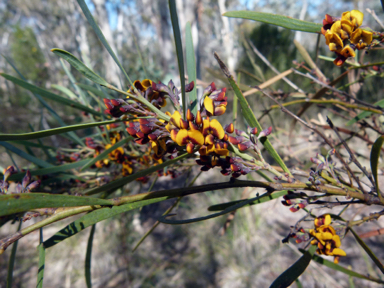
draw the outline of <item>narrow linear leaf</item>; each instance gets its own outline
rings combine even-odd
[[[159,202],[164,201],[164,197],[162,198],[152,199],[135,202],[126,204],[119,206],[115,206],[111,208],[103,208],[92,212],[82,216],[82,217],[66,226],[44,242],[44,247],[49,248],[57,244],[66,239],[75,235],[80,232],[86,228],[99,222],[112,217],[128,211],[142,207],[150,204]]]
[[[359,244],[366,252],[376,265],[381,271],[383,274],[384,272],[384,267],[383,265],[377,257],[365,243],[355,232],[352,228],[349,227],[349,229],[352,233]]]
[[[0,195],[0,216],[10,215],[34,209],[41,208],[71,207],[79,206],[100,205],[112,205],[112,200],[101,199],[89,197],[85,197],[62,195],[49,194],[41,193],[21,193],[23,194]]]
[[[266,193],[260,196],[256,199],[253,201],[249,203],[247,203],[247,206],[255,205],[279,198],[280,197],[288,194],[288,190],[281,190],[283,191],[278,191],[271,193]],[[238,201],[233,201],[219,204],[208,207],[208,211],[220,211],[232,206],[238,203],[245,201],[246,200],[236,200]]]
[[[34,93],[36,93],[43,97],[77,109],[90,113],[96,116],[100,116],[102,114],[86,106],[74,101],[64,97],[58,95],[42,88],[38,87],[27,82],[4,73],[0,73],[0,77],[1,76],[17,85],[26,89]]]
[[[373,112],[365,111],[363,112],[362,112],[346,123],[346,126],[349,126],[365,118],[369,117],[372,113]],[[380,108],[384,108],[384,99],[383,99],[373,104],[379,106]]]
[[[115,119],[117,120],[110,120],[90,123],[82,124],[71,125],[64,127],[54,128],[36,132],[16,134],[0,134],[0,141],[26,140],[36,139],[46,137],[53,135],[61,134],[65,132],[78,130],[98,126],[115,123],[125,121],[127,120]]]
[[[77,58],[72,54],[64,50],[56,48],[50,50],[52,52],[65,60],[73,67],[86,77],[91,80],[91,81],[103,86],[107,86],[109,84],[104,79],[89,68]]]
[[[76,162],[45,168],[30,171],[30,172],[32,176],[43,175],[58,173],[66,171],[73,169],[75,169],[84,165],[89,161],[88,159],[84,159]],[[20,180],[24,177],[25,173],[26,172],[20,172],[22,173],[17,173],[10,176],[9,180],[13,181]]]
[[[14,265],[15,261],[17,248],[18,244],[18,240],[14,242],[13,245],[11,252],[10,258],[8,264],[7,280],[6,285],[7,288],[12,288],[13,276]],[[19,222],[18,231],[20,231],[22,223],[22,221]]]
[[[171,160],[169,160],[163,163],[138,172],[133,174],[114,181],[100,187],[96,188],[86,191],[85,195],[92,195],[103,192],[115,190],[137,179],[137,178],[145,176],[162,169],[179,161],[189,156],[191,154],[186,153],[184,154],[179,156]]]
[[[109,148],[105,150],[96,157],[93,158],[84,165],[80,170],[81,171],[82,171],[88,168],[98,161],[108,157],[108,154],[112,152],[114,150],[128,142],[134,138],[130,137],[127,137],[114,144],[114,145]]]
[[[196,115],[198,106],[197,103],[197,90],[196,81],[197,77],[196,66],[195,54],[192,35],[191,28],[191,23],[187,22],[185,30],[186,48],[186,58],[187,66],[188,80],[189,82],[193,81],[195,85],[194,86],[193,90],[188,94],[189,98],[189,103],[191,111],[194,115]]]
[[[178,225],[198,222],[214,218],[227,214],[238,209],[251,204],[252,205],[251,203],[256,204],[258,204],[257,201],[261,199],[265,201],[259,202],[260,203],[272,200],[269,196],[267,192],[266,194],[245,200],[240,201],[236,202],[232,205],[226,208],[220,212],[201,217],[194,218],[182,220],[173,220],[167,219],[168,215],[163,215],[159,217],[158,221],[167,224]]]
[[[286,270],[271,284],[270,288],[283,288],[288,287],[305,271],[309,264],[317,248],[318,247],[314,245],[310,245],[312,246],[306,251],[302,257],[298,259],[295,263]]]
[[[45,100],[38,94],[31,91],[32,93],[36,98],[51,114],[61,126],[65,126],[67,125],[56,112],[55,110],[51,108]],[[13,68],[16,71],[23,81],[27,81],[25,77],[21,74],[17,68],[8,58],[3,55],[2,55],[6,60]],[[68,135],[75,142],[76,142],[81,145],[84,146],[84,145],[79,138],[74,132],[69,132]]]
[[[42,242],[38,247],[39,257],[38,268],[38,272],[37,283],[36,288],[41,288],[43,287],[43,283],[45,267],[45,248]]]
[[[91,92],[96,95],[100,97],[101,98],[105,98],[106,96],[106,94],[105,94],[101,91],[94,87],[86,84],[80,83],[76,83],[76,85],[85,90]]]
[[[177,12],[176,1],[174,0],[170,0],[168,1],[169,5],[170,15],[172,24],[176,50],[180,79],[182,93],[183,113],[183,117],[185,120],[186,116],[186,112],[188,105],[186,101],[185,88],[185,82],[184,61],[182,43],[179,25]]]
[[[250,11],[230,11],[223,14],[223,16],[235,18],[247,19],[274,25],[286,28],[292,30],[307,32],[312,33],[321,33],[322,24],[304,21],[285,16],[274,14],[260,12]]]
[[[25,146],[33,147],[37,148],[46,149],[57,150],[57,148],[52,146],[43,145],[36,143],[28,141],[22,140],[15,140],[13,141],[9,141],[13,144],[17,144]],[[4,135],[5,134],[0,134],[0,135]]]
[[[4,147],[10,151],[27,160],[30,162],[31,162],[40,167],[48,168],[49,167],[53,167],[53,165],[39,158],[33,156],[8,143],[3,141],[0,141],[0,145]]]
[[[332,269],[333,270],[339,271],[350,276],[375,282],[383,284],[384,282],[383,280],[369,276],[364,275],[349,269],[343,267],[333,262],[316,255],[313,255],[312,260],[313,260],[322,265],[324,265]],[[299,249],[300,253],[305,253],[305,249]]]
[[[93,241],[96,225],[97,224],[92,225],[92,226],[88,240],[87,248],[86,252],[85,267],[85,276],[86,280],[87,288],[91,288],[92,287],[91,274],[91,265],[92,247]]]
[[[252,127],[256,127],[258,130],[258,134],[263,130],[244,96],[233,77],[228,69],[224,63],[219,57],[215,51],[214,55],[220,66],[224,74],[227,78],[234,91],[235,94],[239,101],[240,105],[242,109],[242,114],[248,123]],[[285,172],[291,175],[289,170],[283,161],[270,142],[267,137],[263,137],[259,140],[264,146],[269,153]]]
[[[378,165],[381,149],[382,146],[384,142],[384,136],[379,136],[381,137],[377,138],[373,146],[372,147],[370,157],[371,170],[374,178],[375,180],[376,187],[376,191],[380,198],[382,197],[381,194],[379,187],[378,174]]]
[[[131,86],[133,86],[133,83],[129,77],[112,49],[105,38],[101,30],[94,19],[87,5],[84,0],[77,0],[77,1],[83,12],[89,23],[98,37],[101,42],[113,59],[123,73],[127,79]]]
[[[63,86],[55,84],[52,84],[51,87],[52,88],[57,90],[65,94],[70,98],[73,100],[77,100],[78,98],[75,93],[74,93],[69,89]]]

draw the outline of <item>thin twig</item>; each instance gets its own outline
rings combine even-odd
[[[365,167],[364,168],[356,158],[354,153],[351,150],[348,145],[345,141],[341,136],[337,128],[338,127],[335,127],[333,123],[329,117],[327,117],[327,122],[334,131],[342,143],[345,148],[348,152],[350,156],[351,161],[365,174],[370,181],[373,186],[374,187],[375,187],[375,183],[373,178],[371,174],[369,173],[368,172]],[[379,191],[376,192],[379,193]]]
[[[313,131],[323,138],[326,143],[332,148],[334,148],[334,146],[330,140],[320,131],[314,126],[308,123],[293,113],[283,106],[283,105],[270,95],[257,87],[254,87],[260,90],[264,95],[268,97],[281,107],[282,112],[286,113],[301,123],[305,126]],[[335,153],[337,157],[342,163],[346,169],[347,169],[354,179],[359,186],[360,190],[363,192],[365,192],[359,180],[339,153],[336,149]]]
[[[271,70],[277,74],[282,74],[265,58],[259,50],[255,47],[251,41],[248,41],[248,42],[252,48],[255,53]],[[285,77],[282,78],[282,79],[295,90],[305,94],[305,92],[287,78]]]
[[[384,25],[381,21],[377,16],[374,10],[372,10],[368,8],[365,10],[372,15],[372,16],[376,21],[382,28],[383,29],[384,29]]]
[[[376,105],[376,106],[365,102],[360,100],[345,92],[332,87],[322,82],[314,77],[308,73],[305,74],[298,71],[294,69],[292,69],[294,73],[310,79],[313,81],[326,88],[337,93],[339,93],[345,96],[350,99],[353,99],[355,102],[365,106],[380,110],[384,112],[384,109]]]

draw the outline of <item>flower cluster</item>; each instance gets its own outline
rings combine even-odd
[[[127,123],[127,131],[135,140],[136,144],[143,145],[150,143],[154,159],[161,159],[169,153],[169,158],[175,157],[178,151],[185,149],[189,154],[199,153],[200,157],[196,162],[202,166],[201,170],[206,171],[217,166],[221,167],[221,174],[237,177],[262,168],[259,161],[247,161],[239,157],[229,157],[229,150],[231,145],[236,145],[241,152],[252,148],[261,159],[261,154],[257,146],[258,138],[268,136],[271,132],[271,127],[263,131],[256,138],[257,128],[249,129],[248,133],[235,129],[233,124],[222,125],[217,119],[212,119],[212,117],[223,115],[226,111],[227,103],[226,88],[217,89],[213,82],[205,89],[196,115],[188,109],[184,120],[181,114],[180,93],[171,80],[167,85],[160,83],[155,83],[147,79],[142,81],[135,81],[134,86],[142,95],[147,100],[159,109],[163,107],[162,103],[167,103],[165,98],[169,98],[175,109],[174,113],[164,112],[170,119],[166,121],[157,118],[153,111],[136,99],[132,100],[136,105],[128,104],[129,99],[103,99],[108,109],[104,112],[115,117],[124,117],[135,118]],[[186,92],[190,91],[195,87],[192,81],[186,87]],[[230,136],[234,131],[237,136]],[[132,87],[129,91],[133,91]]]
[[[338,19],[327,14],[326,15],[323,21],[322,33],[325,37],[326,43],[329,47],[329,49],[337,54],[337,57],[334,61],[335,65],[340,66],[345,62],[347,58],[355,56],[355,50],[362,50],[371,44],[373,36],[372,32],[358,28],[362,25],[364,14],[357,10],[343,12],[341,19]]]
[[[15,168],[12,166],[10,166],[3,170],[3,180],[0,180],[0,195],[5,194],[12,194],[29,193],[34,189],[38,188],[40,186],[41,182],[40,180],[32,181],[32,177],[30,171],[28,170],[23,178],[21,183],[16,183],[15,187],[14,187],[13,191],[9,191],[9,183],[8,178],[13,174],[17,172]]]
[[[309,234],[314,238],[311,242],[312,245],[317,245],[318,248],[316,252],[321,255],[334,256],[334,263],[338,263],[341,256],[346,256],[345,251],[339,248],[341,245],[341,241],[339,235],[337,235],[336,230],[330,225],[332,221],[330,214],[326,214],[315,218],[314,223],[316,229],[310,229]]]

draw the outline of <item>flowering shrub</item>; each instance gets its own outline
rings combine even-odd
[[[384,206],[384,199],[378,183],[378,166],[384,133],[381,124],[364,119],[372,114],[383,115],[382,104],[369,104],[333,87],[337,82],[328,83],[316,65],[311,69],[302,64],[297,66],[313,73],[306,76],[322,86],[313,97],[300,102],[282,102],[259,87],[253,87],[277,104],[269,109],[279,108],[309,129],[328,147],[328,152],[311,157],[312,169],[289,169],[269,139],[274,132],[271,127],[262,127],[241,90],[230,71],[215,52],[215,58],[231,87],[217,88],[214,82],[204,87],[200,100],[190,92],[196,91],[195,80],[177,87],[172,80],[167,84],[147,79],[130,82],[129,89],[119,89],[108,83],[71,54],[63,50],[53,49],[54,53],[66,60],[84,75],[96,83],[118,93],[118,98],[107,97],[96,100],[107,107],[101,114],[95,107],[49,95],[53,98],[92,115],[94,122],[24,134],[1,134],[1,141],[34,139],[90,127],[97,127],[98,135],[88,135],[84,140],[75,138],[73,148],[62,148],[57,151],[55,165],[30,157],[38,167],[31,171],[16,173],[17,168],[11,166],[4,170],[0,186],[0,218],[5,221],[49,216],[0,241],[0,252],[19,239],[54,222],[82,213],[86,213],[50,238],[40,243],[40,262],[44,263],[44,251],[90,226],[121,213],[172,198],[180,199],[190,194],[236,187],[257,187],[267,190],[263,195],[208,207],[220,211],[208,216],[183,220],[171,220],[168,216],[175,204],[158,221],[168,224],[183,224],[201,221],[236,211],[247,205],[254,205],[282,197],[282,204],[295,213],[302,213],[304,217],[292,225],[284,243],[293,240],[304,248],[310,246],[299,259],[274,282],[271,287],[288,287],[301,275],[312,260],[349,275],[384,284],[381,279],[351,271],[336,264],[349,257],[341,247],[341,241],[351,233],[372,259],[380,271],[384,273],[384,267],[354,230],[354,226],[379,218],[384,212],[379,210],[359,220],[349,219],[342,214],[356,204]],[[324,35],[329,50],[337,54],[334,63],[338,66],[348,63],[347,59],[356,56],[356,50],[369,49],[383,41],[383,34],[363,27],[363,13],[355,9],[336,18],[326,14],[323,25],[291,19],[285,19],[263,14],[273,24],[295,29]],[[356,117],[349,120],[379,135],[374,143],[364,135],[350,131],[350,135],[372,145],[370,157],[371,171],[365,168],[339,132],[346,132],[346,128],[336,127],[328,117],[328,128],[335,133],[337,139],[332,139],[316,127],[288,110],[286,106],[304,102],[337,105]],[[217,168],[228,179],[224,182],[193,186],[194,179],[188,187],[125,195],[124,186],[135,180],[143,184],[151,181],[151,175],[177,177],[193,169],[187,167],[198,167],[201,173]],[[239,101],[242,115],[248,124],[242,131],[237,123],[224,123],[229,101]],[[2,73],[6,79],[43,95],[45,90]],[[65,173],[59,189],[53,185],[57,180],[51,174],[68,171],[72,173],[68,182]],[[237,178],[255,172],[265,181],[238,180]],[[333,92],[340,100],[317,99],[327,91]],[[336,214],[317,212],[322,208],[330,209],[341,206],[343,210]],[[328,262],[317,255],[333,256],[334,263]],[[260,14],[244,15],[257,21]],[[377,66],[372,64],[365,65],[357,66],[364,69]],[[350,162],[354,163],[359,171],[351,169]],[[40,179],[32,182],[32,175],[37,175]],[[354,110],[362,110],[364,114],[357,115]],[[303,74],[295,69],[297,76]],[[39,271],[38,279],[43,280]],[[82,9],[87,9],[84,1]],[[95,28],[98,35],[102,32]]]

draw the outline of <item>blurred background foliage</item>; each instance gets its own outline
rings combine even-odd
[[[299,256],[289,245],[282,245],[281,240],[289,229],[286,223],[294,223],[298,216],[291,213],[277,202],[239,210],[231,228],[222,236],[218,236],[224,222],[222,218],[192,225],[174,226],[160,225],[133,255],[130,251],[141,237],[172,202],[166,202],[147,207],[133,213],[122,215],[97,225],[94,243],[93,275],[95,287],[266,287]],[[380,31],[378,24],[364,9],[371,8],[383,20],[380,1],[302,1],[290,0],[286,1],[204,0],[185,1],[179,0],[177,4],[182,36],[187,21],[191,22],[196,55],[197,77],[207,83],[215,81],[223,87],[227,82],[219,83],[221,74],[212,53],[216,50],[232,71],[241,76],[241,83],[252,86],[262,83],[251,75],[268,79],[276,75],[250,50],[246,51],[244,40],[251,41],[264,56],[281,72],[293,67],[292,61],[303,61],[294,44],[294,38],[304,45],[314,60],[317,36],[248,21],[221,17],[225,11],[248,10],[275,13],[320,23],[325,14],[338,15],[347,10],[358,9],[365,12],[364,24]],[[57,47],[69,51],[110,82],[119,86],[124,81],[112,59],[100,43],[74,0],[2,0],[0,4],[0,52],[11,60],[23,76],[36,85],[63,94],[51,85],[60,85],[76,93],[59,60],[49,49]],[[149,79],[166,83],[171,79],[178,84],[178,71],[167,1],[89,0],[87,3],[112,48],[116,53],[131,79]],[[0,78],[1,133],[16,133],[59,126],[30,93]],[[81,233],[47,252],[45,287],[84,287],[83,260],[88,233]],[[37,233],[20,240],[14,275],[14,287],[33,287],[35,279],[37,258],[35,251],[38,240]],[[238,198],[243,191],[238,189],[231,192],[212,192],[183,200],[177,212],[181,217],[203,215],[207,206]],[[313,264],[300,279],[308,287],[349,287],[351,280],[339,273],[322,268]],[[381,99],[384,85],[381,78],[373,77],[365,80],[366,85],[357,90],[357,96],[369,102]],[[79,122],[82,118],[77,111],[49,102],[67,124]],[[335,67],[333,63],[318,59],[317,63],[328,78],[338,77],[344,68]],[[369,263],[362,256],[358,247],[351,245],[347,254],[353,259],[354,271]],[[248,98],[257,116],[270,104],[258,94]],[[10,250],[0,257],[0,287],[5,287],[6,266]],[[288,78],[306,92],[313,92],[313,84],[289,74]],[[43,139],[46,144],[58,147],[68,146],[70,141],[59,136]],[[286,130],[289,124],[280,112],[272,113],[275,125]],[[18,77],[17,72],[0,56],[0,70]],[[2,146],[0,152],[0,169],[13,163]],[[365,62],[383,59],[381,50],[361,56]],[[292,92],[292,88],[281,81],[271,86],[272,91]],[[332,57],[322,38],[318,54]],[[380,287],[355,278],[355,287]],[[0,230],[1,237],[16,229],[15,225],[7,225]],[[150,185],[132,184],[131,191],[146,191]],[[71,68],[77,82],[87,84],[91,83]],[[380,257],[384,256],[376,240],[368,240]],[[201,178],[200,183],[205,183],[214,177],[222,177],[215,173]],[[138,48],[143,56],[145,65],[143,69],[138,56]],[[50,227],[44,233],[51,235],[59,227]],[[269,117],[264,117],[262,122],[265,127],[271,124]],[[298,156],[303,161],[308,160],[308,153]],[[343,79],[341,85],[351,82],[356,79]],[[165,180],[158,185],[171,186]],[[377,271],[372,267],[370,274],[377,275]],[[184,183],[185,178],[179,178],[177,184]],[[17,163],[27,164],[15,156]],[[78,136],[84,136],[87,131],[80,131]],[[257,71],[250,58],[261,70]],[[315,106],[311,113],[319,111]],[[320,278],[323,284],[317,284]]]

